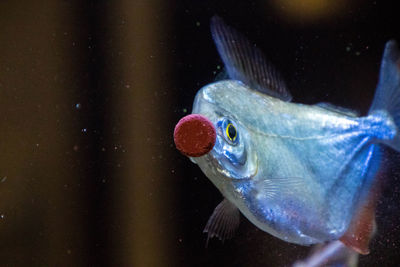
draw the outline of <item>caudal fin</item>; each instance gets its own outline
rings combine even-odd
[[[390,115],[399,131],[400,127],[400,53],[396,41],[390,39],[386,44],[381,65],[379,79],[373,102],[368,113],[371,114],[379,110],[382,110],[386,112]],[[396,137],[389,141],[384,142],[394,149],[400,152],[400,136],[398,132]]]

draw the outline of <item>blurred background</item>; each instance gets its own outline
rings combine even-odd
[[[257,44],[285,77],[295,101],[304,103],[329,102],[366,113],[371,102],[378,76],[379,65],[385,42],[390,39],[400,40],[400,18],[391,1],[343,0],[272,0],[236,1],[140,0],[90,1],[62,0],[15,1],[1,0],[0,8],[0,266],[215,266],[222,265],[243,266],[287,266],[307,255],[309,248],[286,243],[258,230],[243,217],[236,237],[223,243],[213,239],[205,249],[206,236],[201,232],[213,210],[222,198],[219,192],[194,164],[175,150],[172,137],[173,129],[179,119],[190,112],[193,99],[198,89],[214,80],[222,65],[210,36],[209,20],[216,13]],[[371,254],[360,258],[360,266],[398,266],[395,257],[400,246],[399,157],[389,150],[386,157],[385,186],[378,207],[378,232],[371,245]]]

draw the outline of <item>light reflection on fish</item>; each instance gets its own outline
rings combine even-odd
[[[291,96],[279,74],[266,60],[261,52],[235,30],[227,25],[219,17],[214,17],[210,23],[213,37],[230,79],[217,82],[205,86],[196,95],[192,113],[204,115],[214,126],[216,133],[215,145],[210,152],[199,157],[191,157],[224,196],[224,200],[219,204],[210,218],[205,229],[209,238],[216,236],[222,239],[231,237],[239,222],[239,211],[257,227],[285,241],[303,245],[315,244],[339,240],[359,253],[368,254],[368,244],[374,230],[374,209],[357,212],[373,199],[372,194],[376,176],[382,159],[381,145],[400,151],[399,127],[400,123],[400,61],[396,43],[390,40],[386,45],[381,67],[380,77],[375,96],[367,116],[360,117],[354,112],[328,104],[306,105],[291,102]]]

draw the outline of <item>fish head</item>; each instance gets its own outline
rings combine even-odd
[[[228,190],[228,186],[233,181],[237,180],[248,179],[256,175],[258,165],[256,151],[253,147],[251,131],[247,128],[243,122],[243,117],[249,114],[243,114],[243,96],[246,96],[248,90],[241,82],[230,80],[226,80],[207,85],[199,90],[194,101],[193,110],[193,114],[199,114],[205,117],[214,125],[216,135],[215,140],[215,144],[211,150],[204,155],[197,157],[190,157],[190,159],[200,167],[205,174],[220,190],[223,193]]]

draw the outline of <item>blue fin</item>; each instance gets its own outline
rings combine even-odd
[[[381,65],[378,84],[372,104],[369,111],[369,115],[379,111],[387,112],[394,122],[397,129],[397,135],[391,140],[384,142],[397,151],[400,151],[400,138],[399,134],[400,122],[400,53],[397,44],[394,40],[389,40],[386,44]]]
[[[218,51],[225,66],[228,74],[231,79],[238,80],[250,87],[250,88],[280,99],[286,101],[290,101],[292,98],[283,79],[276,69],[268,62],[262,52],[256,47],[250,43],[247,39],[234,29],[226,24],[220,17],[214,16],[211,20],[211,32]]]
[[[208,221],[203,232],[208,234],[206,244],[207,247],[210,238],[216,237],[222,241],[232,238],[235,232],[239,225],[240,219],[240,214],[238,208],[233,204],[226,199],[224,199],[215,209]]]

